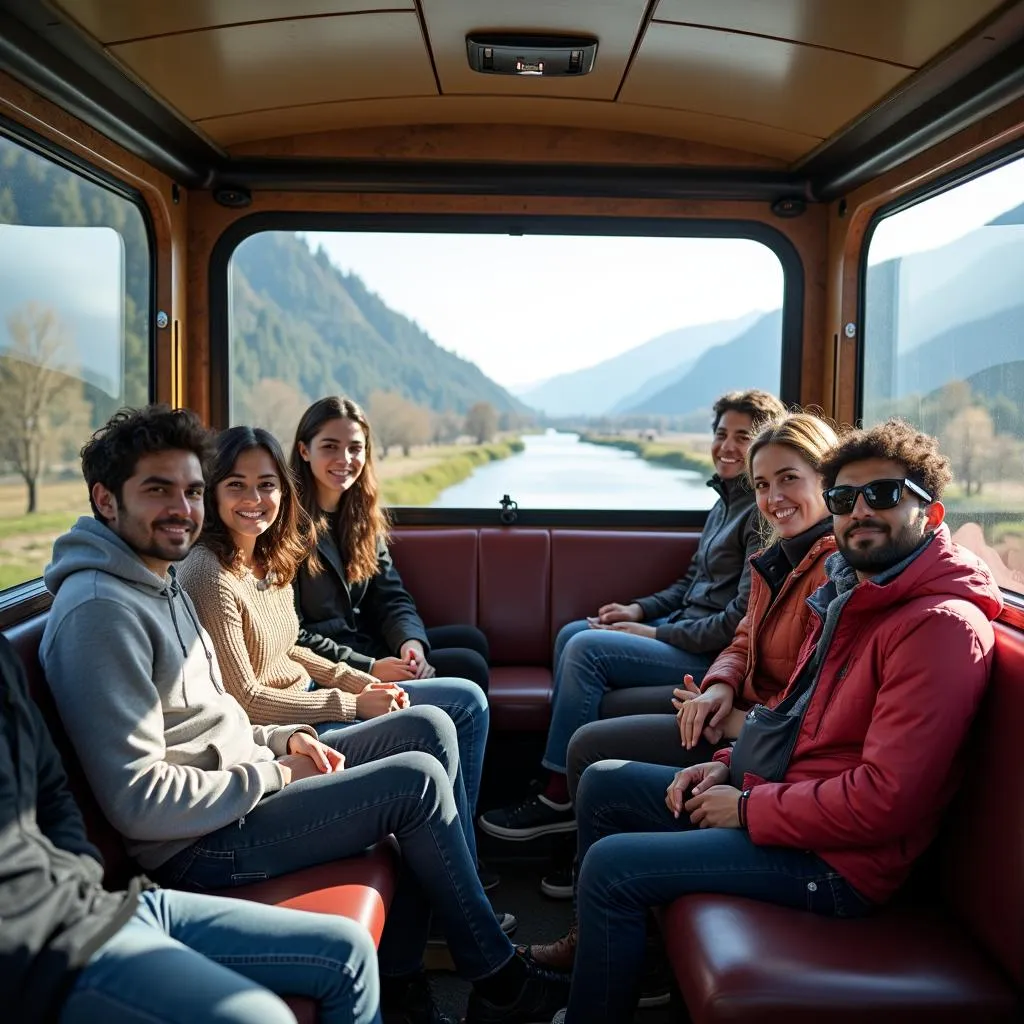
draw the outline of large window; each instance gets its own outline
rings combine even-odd
[[[954,482],[944,499],[955,538],[987,559],[1002,587],[1024,594],[1024,161],[1020,158],[883,219],[874,231],[868,252],[863,393],[863,415],[868,424],[899,414],[938,437],[954,469]]]
[[[391,505],[495,509],[506,493],[523,509],[708,509],[716,495],[708,488],[711,409],[714,399],[726,390],[753,387],[780,392],[784,277],[779,257],[763,243],[745,238],[630,237],[352,231],[305,233],[263,231],[240,243],[230,265],[230,420],[269,427],[288,447],[301,411],[315,398],[345,392],[365,406],[376,437],[378,470],[385,498]]]
[[[150,257],[146,228],[140,209],[128,199],[44,157],[12,139],[0,136],[0,591],[38,577],[49,558],[53,540],[90,508],[77,452],[93,430],[121,405],[147,403],[150,389]]]

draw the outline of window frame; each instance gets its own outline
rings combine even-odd
[[[248,238],[266,231],[347,231],[352,232],[547,235],[739,239],[760,242],[776,255],[783,271],[782,326],[779,397],[788,404],[799,402],[802,374],[805,272],[799,251],[785,234],[768,223],[750,220],[620,217],[575,215],[327,213],[270,211],[250,214],[235,221],[222,232],[211,250],[208,271],[210,417],[213,427],[227,426],[231,400],[230,261],[237,247]],[[503,524],[497,501],[494,508],[436,508],[403,506],[391,507],[393,523],[400,526],[482,526],[527,527],[702,528],[707,517],[707,510],[672,510],[636,511],[585,509],[518,509],[514,524]]]
[[[147,400],[152,403],[155,399],[157,360],[157,336],[156,315],[158,278],[156,238],[152,214],[142,193],[114,175],[90,163],[82,157],[63,148],[44,136],[0,114],[0,138],[10,141],[60,168],[112,193],[132,204],[141,214],[149,259],[149,289],[147,353],[149,364]],[[0,591],[0,629],[4,629],[48,609],[52,599],[40,576]]]
[[[866,326],[868,257],[875,232],[881,222],[903,211],[979,178],[990,172],[1024,157],[1024,140],[1017,139],[988,153],[976,160],[934,178],[881,206],[872,214],[865,229],[858,261],[857,323]],[[867,346],[867,337],[862,328],[857,349],[854,406],[856,422],[863,425],[865,365]],[[1001,588],[1005,608],[999,620],[1024,630],[1024,595]]]

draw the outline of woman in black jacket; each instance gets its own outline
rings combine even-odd
[[[315,548],[294,582],[300,625],[299,642],[323,656],[401,685],[437,675],[469,679],[487,693],[489,678],[487,639],[478,628],[461,624],[426,629],[393,563],[387,546],[388,524],[386,511],[381,507],[373,462],[370,426],[361,408],[348,398],[332,396],[318,400],[305,412],[298,427],[290,459],[302,504],[315,523]]]

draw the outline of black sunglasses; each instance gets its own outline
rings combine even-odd
[[[893,508],[899,503],[905,488],[926,503],[931,503],[934,499],[922,488],[909,479],[879,479],[860,486],[848,485],[836,485],[822,492],[828,510],[834,515],[849,515],[853,510],[859,494],[863,495],[868,506],[875,510],[884,510]]]

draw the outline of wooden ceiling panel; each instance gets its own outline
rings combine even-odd
[[[660,0],[654,16],[659,20],[757,34],[858,54],[915,68],[920,67],[998,7],[1003,0],[759,0]]]
[[[749,121],[808,136],[827,137],[890,91],[910,73],[905,69],[869,59],[756,36],[656,22],[651,24],[619,98],[626,103],[663,106]]]
[[[450,0],[420,0],[443,94],[490,94],[529,97],[543,96],[574,97],[611,100],[618,89],[643,22],[646,0],[593,0],[553,3],[548,0],[518,0],[514,5],[505,0],[473,0],[471,4],[455,3]],[[545,77],[487,75],[472,71],[468,65],[465,38],[474,31],[502,31],[569,33],[595,37],[599,42],[594,71],[583,77]]]
[[[416,13],[387,12],[264,23],[153,38],[111,47],[111,53],[159,95],[187,117],[196,120],[244,112],[376,97],[436,95],[436,85]]]
[[[815,147],[822,139],[732,118],[655,107],[561,99],[533,99],[492,96],[451,96],[430,98],[416,97],[330,104],[257,112],[200,121],[200,127],[215,141],[228,148],[244,142],[247,154],[259,153],[258,140],[318,132],[389,125],[442,124],[474,124],[541,125],[603,129],[693,140],[762,155],[774,161],[792,162]]]
[[[66,13],[103,45],[154,36],[244,23],[379,10],[415,10],[414,0],[52,0],[54,6]]]

